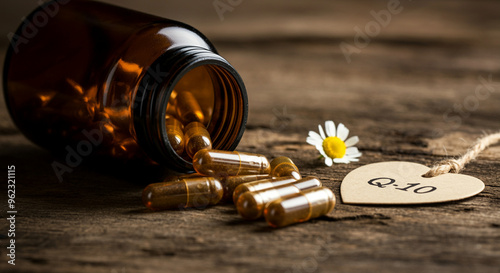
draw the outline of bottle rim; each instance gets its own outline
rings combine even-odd
[[[191,70],[201,66],[206,66],[212,75],[212,80],[217,79],[219,88],[217,92],[222,92],[219,97],[225,100],[224,104],[226,108],[221,116],[212,117],[209,129],[213,141],[212,145],[214,149],[228,150],[232,151],[236,148],[243,135],[248,115],[248,99],[245,86],[241,77],[228,61],[216,53],[204,48],[192,46],[183,46],[165,51],[150,67],[150,71],[154,71],[154,75],[145,74],[142,78],[134,95],[132,106],[132,114],[135,132],[139,146],[156,162],[167,166],[172,169],[184,172],[193,170],[192,162],[188,161],[176,153],[170,144],[167,135],[165,123],[165,115],[168,102],[174,88],[179,81]]]

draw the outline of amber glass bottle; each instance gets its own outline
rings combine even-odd
[[[12,38],[6,58],[4,70],[4,87],[6,101],[11,115],[18,128],[32,141],[51,150],[64,151],[70,145],[87,153],[89,146],[80,145],[84,141],[93,145],[92,149],[97,153],[127,160],[135,158],[158,163],[180,171],[192,170],[192,164],[187,156],[177,153],[170,143],[166,127],[166,121],[172,113],[180,116],[178,128],[182,128],[192,121],[201,122],[209,132],[213,149],[234,150],[243,134],[248,110],[246,91],[242,79],[231,65],[217,53],[213,45],[198,31],[186,24],[94,1],[74,0],[56,0],[44,4],[28,16]],[[178,105],[189,105],[194,98],[197,104],[196,109],[178,109],[176,98],[187,97],[190,101]]]

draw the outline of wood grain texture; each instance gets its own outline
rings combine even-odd
[[[156,181],[149,169],[126,175],[116,173],[121,169],[102,162],[87,162],[58,182],[50,164],[56,159],[48,152],[28,142],[15,128],[9,118],[2,98],[0,114],[0,161],[2,166],[15,164],[17,177],[16,267],[8,265],[5,253],[7,220],[0,220],[1,251],[0,268],[1,272],[318,272],[500,272],[500,146],[491,147],[466,167],[463,173],[481,179],[487,187],[479,195],[462,201],[426,206],[357,206],[342,204],[339,193],[340,183],[349,171],[369,163],[396,160],[402,160],[430,165],[448,156],[456,156],[465,151],[481,134],[500,130],[500,23],[498,16],[500,3],[496,1],[401,1],[403,10],[392,18],[389,24],[347,63],[339,47],[340,42],[353,43],[355,25],[362,28],[373,19],[369,12],[385,9],[388,1],[264,1],[244,1],[220,21],[210,1],[164,3],[160,1],[115,1],[120,4],[190,23],[201,30],[214,42],[220,53],[236,67],[247,85],[250,102],[250,116],[246,132],[238,150],[263,154],[271,158],[283,155],[292,158],[304,175],[315,175],[336,194],[338,203],[332,214],[303,224],[272,230],[262,221],[242,221],[232,204],[222,204],[202,210],[148,212],[140,201],[143,185]],[[360,162],[326,167],[318,157],[318,152],[304,141],[308,132],[329,119],[343,123],[361,140],[358,146],[363,153]],[[489,97],[482,99],[476,94],[476,88],[481,85],[481,78],[491,80]],[[5,187],[0,199],[4,217],[6,201]]]

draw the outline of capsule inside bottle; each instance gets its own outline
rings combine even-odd
[[[266,157],[262,155],[227,151],[211,150],[203,149],[196,153],[193,159],[193,166],[197,173],[211,176],[220,177],[240,175],[261,174],[269,174],[270,170],[270,164]]]
[[[124,132],[128,132],[128,131],[130,127],[130,118],[131,120],[130,113],[128,107],[104,107],[104,112],[115,127],[120,129],[120,131]]]
[[[334,208],[336,201],[333,193],[330,189],[323,187],[315,188],[300,192],[299,193],[270,202],[266,207],[264,211],[264,215],[267,223],[273,227],[281,227],[296,223],[303,222],[330,213]]]
[[[176,90],[173,90],[170,95],[166,109],[166,115],[169,115],[175,117],[177,116],[176,105],[176,100],[177,94]]]
[[[320,187],[322,186],[321,182],[315,177],[308,177],[291,184],[288,184],[277,187],[254,192],[247,192],[242,194],[238,199],[236,203],[236,206],[239,213],[244,219],[251,220],[260,218],[263,214],[266,204],[275,200],[301,192],[303,190]]]
[[[251,182],[256,181],[260,181],[263,179],[269,179],[269,176],[266,174],[261,174],[259,175],[248,175],[230,176],[222,178],[221,179],[221,183],[223,186],[224,190],[224,194],[222,200],[226,201],[231,201],[232,199],[234,190],[240,185],[242,184]]]
[[[270,162],[271,168],[270,175],[273,177],[282,177],[291,176],[297,179],[301,179],[301,176],[297,167],[290,158],[282,156],[281,156],[274,159]]]
[[[100,120],[93,123],[91,127],[90,126],[90,131],[92,131],[96,130],[100,132],[102,136],[102,144],[107,146],[111,145],[114,141],[116,137],[115,136],[115,127],[109,122],[104,120]]]
[[[234,204],[236,204],[238,199],[243,193],[248,192],[253,192],[267,189],[277,187],[284,185],[293,183],[298,180],[293,177],[280,177],[278,178],[269,178],[252,182],[242,184],[236,187],[235,188],[232,196]]]
[[[111,148],[111,155],[115,156],[115,157],[125,161],[129,160],[134,158],[134,156],[138,156],[141,152],[135,139],[133,138],[125,138],[116,141]]]
[[[192,207],[201,208],[218,203],[221,199],[223,194],[223,187],[218,179],[211,177],[196,177],[192,178],[187,178],[180,181],[172,182],[164,182],[151,184],[145,188],[142,195],[142,199],[145,206],[152,210],[159,210]]]
[[[166,115],[166,123],[165,121],[167,135],[169,142],[175,152],[180,155],[183,153],[185,145],[185,140],[183,130],[183,126],[181,122],[172,116],[170,115]]]
[[[188,124],[195,121],[202,123],[204,123],[204,115],[202,110],[199,104],[194,95],[190,92],[185,90],[177,93],[175,106],[177,115],[184,124]]]
[[[212,149],[212,144],[209,132],[208,132],[203,124],[199,122],[190,122],[185,128],[185,133],[184,137],[186,141],[185,148],[187,155],[191,158],[199,151],[203,149]]]

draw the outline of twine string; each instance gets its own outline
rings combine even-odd
[[[464,170],[465,165],[475,159],[478,155],[481,152],[491,145],[493,145],[500,142],[500,131],[486,136],[480,139],[471,147],[468,150],[464,155],[457,159],[450,159],[444,160],[439,162],[431,168],[428,172],[423,175],[423,177],[433,177],[451,172],[454,173],[459,173],[463,168]]]

